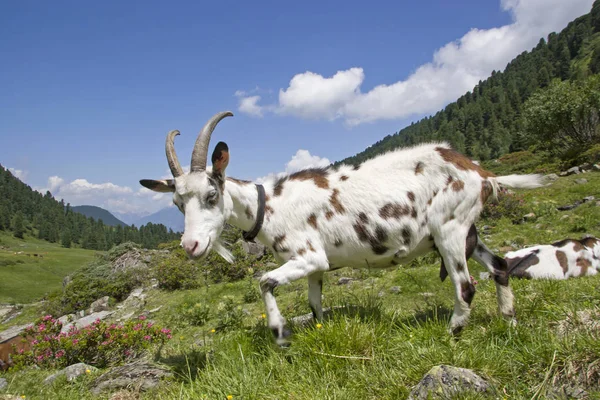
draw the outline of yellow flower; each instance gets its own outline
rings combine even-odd
[[[322,328],[322,324],[318,323],[317,322],[316,326],[319,330],[320,329]]]
[[[87,374],[91,373],[91,370],[90,369],[86,369],[85,371]]]
[[[184,336],[180,336],[180,340],[183,340],[184,338]]]
[[[261,314],[261,318],[264,319],[266,318],[266,314],[262,313],[264,314]]]
[[[24,399],[27,397],[24,395],[19,396],[23,399]]]
[[[233,399],[233,396],[231,395],[227,395],[227,399],[229,400]]]
[[[211,329],[211,333],[215,333],[216,332],[215,329]]]

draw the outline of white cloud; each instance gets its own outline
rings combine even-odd
[[[408,116],[435,112],[474,87],[479,81],[487,78],[493,70],[502,71],[512,59],[525,50],[530,51],[541,38],[552,32],[559,32],[573,19],[590,11],[593,0],[501,0],[501,8],[511,14],[513,22],[504,26],[488,29],[472,29],[459,39],[448,43],[433,53],[431,62],[421,65],[405,80],[377,86],[364,93],[360,90],[366,74],[360,66],[341,70],[328,78],[310,71],[294,75],[286,89],[279,89],[278,103],[264,106],[259,105],[260,97],[241,91],[235,93],[240,99],[239,111],[256,116],[269,112],[292,115],[302,118],[333,120],[340,118],[351,126],[379,120],[404,118]]]
[[[255,180],[256,183],[263,183],[269,179],[293,173],[308,168],[325,167],[331,164],[330,160],[315,155],[311,155],[308,150],[300,149],[297,152],[285,166],[285,172],[273,173]]]
[[[24,182],[28,175],[28,172],[23,170],[12,168],[8,168],[8,169],[12,174],[14,176],[20,180]]]

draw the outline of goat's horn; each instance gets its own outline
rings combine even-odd
[[[216,114],[207,122],[198,136],[192,153],[190,172],[203,171],[206,169],[208,149],[211,135],[217,124],[224,118],[228,116],[233,116],[233,113],[229,111],[225,111]]]
[[[183,171],[177,157],[174,147],[174,140],[175,136],[179,135],[181,133],[177,130],[173,130],[168,133],[166,141],[166,155],[168,162],[169,167],[173,176],[176,177],[183,175]]]

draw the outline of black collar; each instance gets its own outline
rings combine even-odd
[[[265,191],[263,186],[259,184],[255,184],[258,192],[258,208],[257,212],[256,221],[252,229],[248,232],[243,231],[243,239],[248,242],[253,241],[258,234],[262,227],[264,220],[265,207],[266,203],[265,196]]]

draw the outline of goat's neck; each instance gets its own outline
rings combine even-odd
[[[258,205],[258,193],[255,184],[251,183],[239,183],[234,180],[230,180],[228,179],[225,184],[225,196],[231,200],[231,211],[227,223],[245,231],[249,231],[253,227],[256,220]]]

